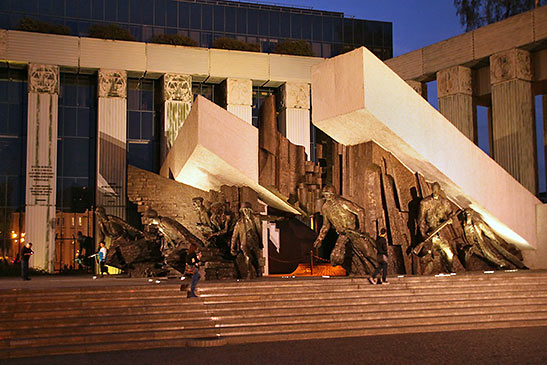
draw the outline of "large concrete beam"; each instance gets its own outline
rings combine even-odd
[[[454,202],[463,207],[470,206],[483,215],[484,219],[505,239],[524,248],[537,247],[536,218],[536,206],[541,202],[487,155],[483,152],[394,72],[365,48],[361,48],[325,61],[312,68],[312,119],[314,124],[337,141],[346,145],[353,145],[373,140],[396,156],[411,170],[421,172],[429,181],[438,181]]]
[[[202,190],[220,190],[221,185],[247,186],[257,192],[261,200],[272,207],[300,215],[300,212],[275,194],[258,184],[258,129],[203,97],[198,95],[194,102],[192,108],[180,130],[174,144],[170,150],[160,171],[161,175],[167,177],[172,176],[175,180]]]

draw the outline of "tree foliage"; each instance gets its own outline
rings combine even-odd
[[[55,24],[27,17],[21,18],[17,27],[18,30],[33,32],[66,35],[70,35],[71,31],[69,27],[61,24]]]
[[[454,0],[454,5],[460,20],[461,25],[465,27],[467,32],[478,28],[507,18],[532,9],[535,7],[547,4],[547,0]]]
[[[190,38],[180,34],[159,34],[151,38],[150,42],[153,43],[165,44],[185,46],[197,46],[197,42]]]
[[[244,42],[233,38],[225,37],[214,40],[213,44],[213,48],[233,50],[247,51],[256,52],[260,52],[260,44],[256,43],[250,43]]]
[[[287,39],[277,44],[274,48],[273,53],[293,55],[304,56],[314,56],[314,54],[310,43],[304,40],[297,40]]]
[[[135,41],[135,39],[130,32],[126,29],[116,24],[100,25],[102,24],[95,24],[89,27],[89,37],[96,38],[118,40]]]

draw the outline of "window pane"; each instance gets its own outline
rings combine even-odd
[[[6,158],[0,166],[0,175],[13,175],[17,174],[20,170],[21,146],[21,138],[0,138],[0,156],[10,156],[13,158]]]
[[[237,33],[247,33],[247,9],[237,8],[236,7],[237,21]]]
[[[314,16],[313,15],[312,20],[313,39],[318,41],[322,40],[322,17],[318,16]]]
[[[202,5],[193,3],[191,4],[190,5],[190,27],[193,29],[197,29],[197,30],[201,29],[201,6]]]
[[[359,20],[354,20],[353,23],[354,36],[354,40],[353,42],[357,45],[363,45],[365,44],[365,40],[363,22],[357,21]]]
[[[118,0],[118,10],[117,8],[118,14],[118,18],[117,16],[118,21],[123,22],[128,22],[129,20],[129,0]]]
[[[0,135],[4,135],[8,134],[8,132],[9,126],[7,122],[3,122],[8,120],[9,113],[9,109],[8,104],[4,103],[0,103]]]
[[[338,43],[342,43],[343,41],[343,18],[336,18],[334,19],[333,20],[333,41]]]
[[[269,32],[270,36],[274,36],[275,37],[279,36],[279,30],[280,14],[277,12],[271,11],[269,14],[269,22],[270,20],[269,28]]]
[[[323,40],[326,41],[332,41],[332,27],[333,21],[332,23],[332,18],[324,17],[323,20]]]
[[[64,107],[63,124],[63,128],[61,137],[64,136],[77,136],[77,108],[69,107]]]
[[[142,3],[143,23],[144,24],[149,25],[153,25],[154,19],[154,15],[153,11],[154,9],[153,2],[150,0],[146,0]]]
[[[178,13],[178,4],[177,2],[172,0],[168,0],[167,5],[167,26],[172,27],[177,27],[178,25],[177,19]],[[181,3],[180,5],[182,6],[185,4]]]
[[[105,20],[113,22],[116,21],[117,7],[117,1],[107,0],[105,3]],[[70,2],[70,0],[69,1],[66,2]]]
[[[142,9],[143,11],[142,4],[142,0],[130,0],[130,21],[131,23],[142,24],[143,20],[142,15]]]
[[[291,37],[297,39],[301,39],[302,35],[302,24],[301,17],[303,17],[299,14],[291,14]]]
[[[128,106],[128,110],[139,110],[139,104],[140,104],[139,100],[140,94],[138,90],[128,88],[127,92]]]
[[[185,3],[179,3],[179,28],[190,28],[190,9],[189,4]]]
[[[218,5],[214,7],[214,30],[218,32],[224,32],[224,11],[225,7],[220,5]]]
[[[78,2],[76,1],[67,1],[66,4],[66,16],[71,17],[78,17]]]
[[[344,19],[344,42],[347,43],[353,43],[353,28],[354,24],[353,19]]]
[[[235,8],[227,6],[226,8],[225,6],[225,19],[226,17],[225,26],[225,31],[228,32],[236,32],[236,13]]]
[[[154,15],[155,20],[154,23],[155,25],[164,26],[165,24],[165,18],[166,14],[165,9],[165,0],[155,0]]]
[[[78,111],[78,116],[77,131],[76,135],[80,137],[91,137],[90,130],[90,110],[85,108],[79,108]]]
[[[36,14],[38,10],[38,0],[15,0],[17,1],[12,1],[12,7],[13,11],[26,13],[27,14]]]
[[[258,21],[258,34],[262,36],[268,36],[269,34],[269,12],[263,11],[262,10],[259,14]]]
[[[141,116],[142,120],[141,124],[142,130],[141,135],[141,139],[153,139],[154,135],[154,125],[153,121],[154,113],[152,112],[142,112]]]
[[[312,38],[312,18],[309,16],[302,16],[302,37],[305,39],[311,40]]]
[[[91,18],[91,2],[88,0],[76,0],[74,1],[78,1],[79,5],[78,4],[79,13],[79,17],[87,20]]]
[[[251,10],[248,10],[247,22],[248,26],[248,33],[251,34],[258,34],[258,12],[259,11],[250,9]]]
[[[206,4],[202,5],[202,29],[205,30],[212,30],[212,17],[213,13],[211,5],[204,5]]]
[[[24,115],[23,110],[23,106],[20,104],[9,104],[9,126],[7,130],[7,133],[14,136],[21,135],[21,126],[27,122],[23,117]],[[5,118],[1,120],[6,120]]]
[[[280,26],[281,34],[280,32],[281,37],[288,38],[289,38],[291,33],[290,32],[291,25],[290,14],[288,13],[281,13],[280,18],[281,19]]]
[[[127,138],[130,139],[141,139],[141,130],[140,115],[141,113],[137,111],[129,111],[128,114],[128,124],[127,133],[128,131]]]
[[[103,19],[104,3],[103,1],[105,0],[93,0],[92,5],[92,19],[100,21],[104,20]]]
[[[63,176],[70,176],[87,177],[89,173],[89,140],[84,138],[69,138],[65,137],[62,142],[63,144],[63,151],[62,155],[63,163]]]
[[[52,0],[52,15],[59,16],[64,16],[65,6],[65,1],[63,0]]]

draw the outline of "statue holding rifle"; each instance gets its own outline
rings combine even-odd
[[[346,269],[351,275],[362,275],[371,274],[377,265],[375,242],[370,237],[364,230],[364,209],[352,202],[337,195],[334,186],[330,185],[326,185],[322,191],[325,202],[322,207],[323,225],[317,238],[314,243],[315,248],[320,247],[330,228],[335,228],[338,238],[330,256],[330,261],[332,265],[343,265],[345,261],[346,256],[350,255],[352,259],[351,267]]]
[[[430,274],[436,272],[452,272],[454,269],[454,260],[459,260],[455,257],[456,251],[448,241],[441,235],[444,228],[452,223],[452,219],[457,215],[459,211],[453,213],[450,203],[445,197],[439,184],[436,181],[432,186],[432,194],[421,201],[419,206],[418,219],[419,228],[424,241],[414,248],[413,253],[422,256],[425,264],[423,274]]]

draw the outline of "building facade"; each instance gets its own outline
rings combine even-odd
[[[108,213],[127,218],[126,189],[127,164],[157,173],[191,106],[194,95],[201,94],[257,128],[259,106],[268,95],[276,94],[278,101],[279,128],[291,142],[304,146],[310,159],[314,153],[314,131],[310,121],[310,67],[322,58],[267,54],[276,43],[289,38],[309,41],[316,56],[328,57],[365,44],[381,58],[392,57],[391,23],[346,18],[340,13],[226,1],[116,0],[57,1],[13,0],[0,4],[0,83],[0,153],[4,162],[0,172],[0,226],[3,256],[14,258],[25,239],[34,243],[35,253],[33,265],[51,272],[73,266],[77,248],[75,238],[78,232],[91,236],[94,232],[92,212],[96,206],[105,206]],[[132,42],[87,38],[89,25],[115,23],[129,29],[138,41]],[[29,17],[53,24],[62,24],[71,28],[71,36],[16,31],[22,17]],[[210,49],[212,42],[218,37],[230,37],[261,45],[261,53]],[[185,47],[145,43],[153,36],[160,33],[185,35],[196,40],[201,47]]]

